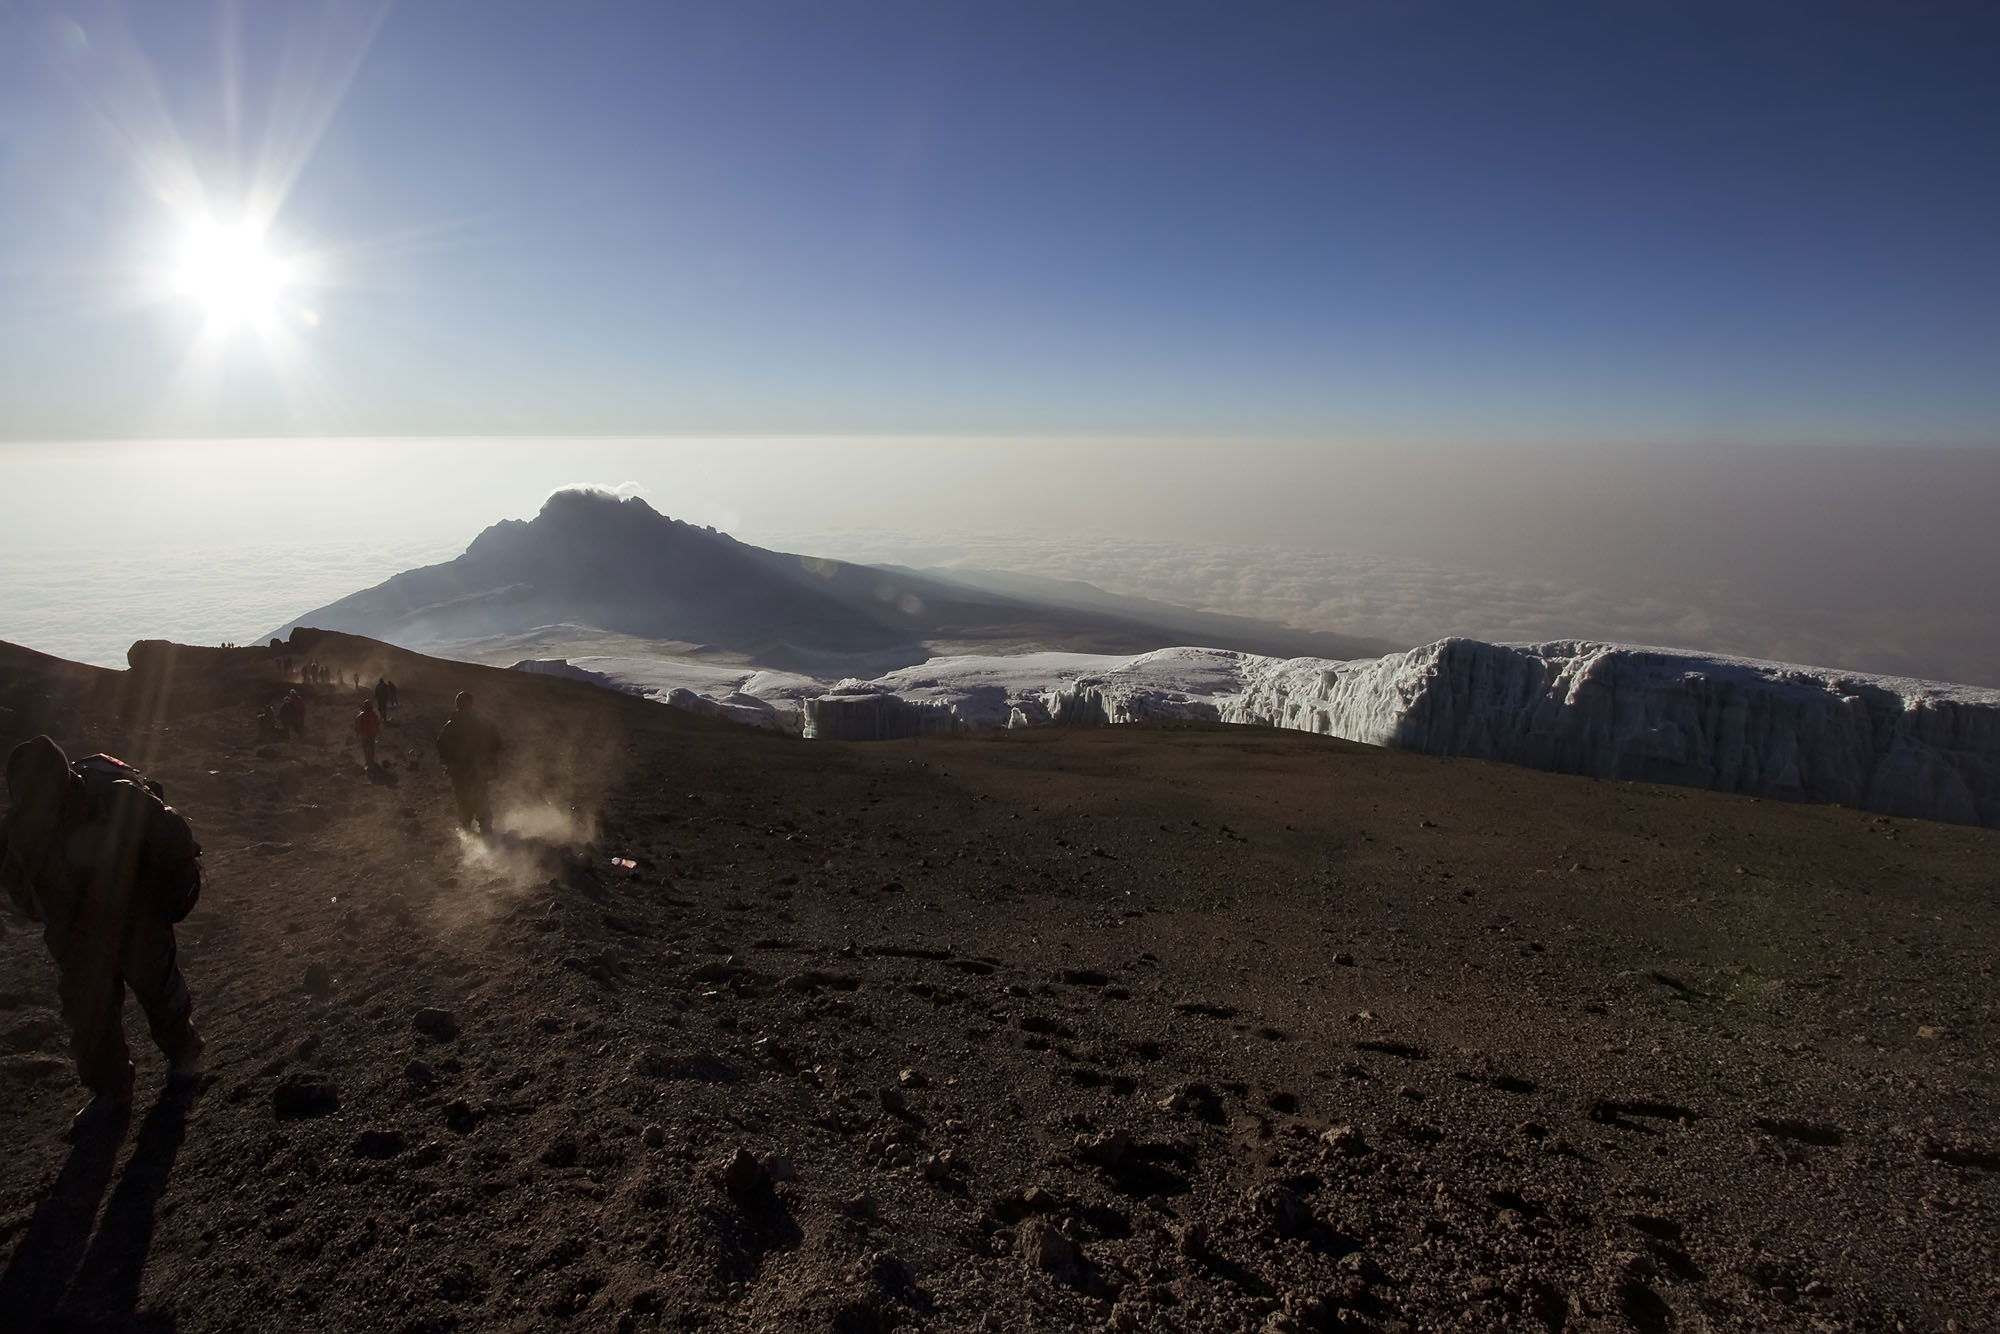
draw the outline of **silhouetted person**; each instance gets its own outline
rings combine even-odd
[[[387,690],[387,703],[389,710],[394,711],[400,709],[400,696],[399,689],[394,681],[385,679],[384,684]]]
[[[14,747],[5,764],[9,801],[0,856],[0,879],[16,908],[44,924],[44,940],[59,970],[58,992],[79,1076],[93,1096],[72,1122],[73,1134],[122,1127],[130,1107],[134,1075],[121,1020],[125,988],[130,987],[146,1015],[152,1037],[169,1061],[169,1083],[184,1086],[197,1075],[204,1043],[190,1021],[192,1000],[177,963],[173,925],[192,907],[200,888],[199,850],[184,819],[164,804],[138,772],[107,756],[92,756],[72,766],[54,740],[39,735]]]
[[[365,700],[354,721],[353,728],[359,740],[366,768],[373,770],[376,766],[376,743],[384,724],[372,700]]]
[[[469,692],[461,692],[455,698],[455,711],[435,740],[438,753],[451,781],[460,825],[469,828],[476,823],[481,833],[491,833],[492,823],[489,789],[503,743],[491,722],[475,711],[475,700]]]
[[[389,686],[385,678],[379,677],[373,688],[373,696],[377,713],[386,720],[390,706],[390,697]]]
[[[285,700],[278,708],[278,719],[287,732],[295,739],[303,739],[306,709],[304,698],[297,689],[289,691]]]

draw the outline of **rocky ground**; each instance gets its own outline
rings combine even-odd
[[[0,1326],[20,1328],[947,1330],[1983,1330],[2000,1310],[2000,1132],[1996,1127],[1996,834],[1390,753],[1297,734],[1190,726],[1023,732],[848,748],[729,727],[575,683],[444,663],[332,635],[312,650],[339,670],[395,676],[406,699],[376,776],[343,743],[352,690],[318,689],[307,743],[260,739],[248,715],[279,690],[268,650],[161,652],[142,673],[102,674],[0,649],[0,744],[46,729],[75,754],[104,748],[146,765],[198,824],[210,881],[180,940],[213,1061],[194,1096],[156,1101],[160,1058],[141,1044],[141,1103],[122,1143],[63,1144],[73,1088],[47,960],[30,925],[7,918],[0,963]],[[427,747],[459,687],[478,690],[511,743],[500,836],[461,837]]]

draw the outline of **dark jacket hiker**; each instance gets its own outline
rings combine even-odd
[[[497,768],[502,742],[492,723],[475,711],[473,695],[462,691],[455,699],[456,710],[436,739],[438,753],[452,784],[459,821],[464,828],[477,824],[482,832],[491,832],[492,818],[488,788]]]
[[[59,995],[80,1079],[95,1096],[78,1118],[79,1130],[128,1109],[134,1076],[120,1016],[128,985],[145,1012],[152,1037],[170,1061],[170,1081],[186,1081],[197,1073],[203,1043],[190,1021],[192,999],[177,963],[173,925],[191,910],[200,892],[200,850],[186,821],[160,798],[158,787],[124,762],[98,754],[71,764],[55,741],[41,735],[15,746],[6,763],[9,800],[0,855],[0,879],[15,907],[44,924],[44,940],[59,969]]]

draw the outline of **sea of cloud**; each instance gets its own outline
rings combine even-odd
[[[1455,634],[1502,642],[1586,638],[1690,649],[1912,677],[2000,686],[2000,664],[1984,652],[1984,626],[1900,616],[1892,607],[1790,602],[1761,594],[1755,583],[1647,584],[1627,578],[1592,581],[1590,569],[1564,580],[1364,553],[1262,546],[1199,546],[1158,539],[1037,533],[987,534],[891,534],[836,530],[774,534],[769,541],[785,549],[866,562],[911,565],[943,572],[992,570],[1083,580],[1106,590],[1315,630],[1413,645]]]

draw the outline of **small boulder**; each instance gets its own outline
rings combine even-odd
[[[1131,1134],[1121,1128],[1094,1137],[1081,1135],[1076,1138],[1074,1146],[1077,1156],[1084,1161],[1108,1169],[1117,1167],[1129,1154],[1132,1148]]]
[[[1031,1270],[1049,1274],[1060,1282],[1074,1284],[1081,1275],[1083,1256],[1077,1244],[1052,1223],[1041,1219],[1032,1219],[1023,1226],[1019,1234],[1020,1250],[1024,1265]]]
[[[375,1159],[387,1159],[403,1152],[407,1146],[407,1139],[400,1131],[372,1129],[357,1134],[350,1147],[355,1155]]]
[[[1349,1124],[1329,1128],[1319,1136],[1319,1142],[1330,1152],[1341,1157],[1359,1157],[1369,1152],[1370,1148],[1360,1131]]]
[[[770,1182],[768,1174],[762,1163],[745,1149],[738,1148],[724,1165],[721,1173],[723,1186],[729,1195],[740,1202],[753,1198],[769,1189]]]
[[[1247,1202],[1253,1213],[1279,1237],[1297,1237],[1309,1231],[1313,1221],[1309,1205],[1296,1191],[1282,1184],[1270,1183],[1250,1191]]]
[[[308,1073],[296,1073],[283,1079],[272,1091],[272,1105],[275,1116],[282,1120],[329,1116],[339,1111],[340,1101],[335,1085],[322,1076]]]
[[[412,1028],[437,1042],[447,1042],[455,1039],[459,1033],[459,1027],[455,1017],[450,1011],[435,1007],[425,1007],[415,1012],[412,1018]]]
[[[333,979],[329,969],[323,963],[315,962],[308,965],[304,973],[302,988],[307,994],[319,997],[330,995],[333,987]]]
[[[444,1117],[447,1127],[461,1135],[468,1134],[476,1127],[477,1117],[467,1100],[461,1098],[451,1101],[444,1109]]]
[[[641,1134],[642,1142],[649,1148],[658,1149],[664,1147],[667,1137],[664,1128],[656,1123],[646,1125]]]

